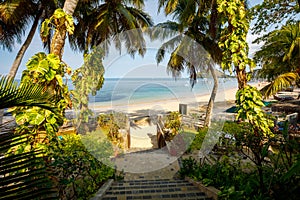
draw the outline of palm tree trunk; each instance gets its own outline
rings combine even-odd
[[[245,87],[247,84],[247,79],[246,70],[244,69],[240,69],[238,65],[236,68],[235,66],[237,81],[238,79],[238,88],[239,90],[245,88]]]
[[[15,77],[22,60],[25,53],[31,43],[37,28],[39,21],[40,18],[42,14],[42,11],[40,10],[35,17],[34,21],[31,28],[25,41],[19,50],[8,75],[8,77],[13,78]]]
[[[24,55],[29,46],[30,45],[35,33],[36,29],[38,25],[39,20],[42,14],[41,9],[37,14],[35,18],[31,28],[25,41],[19,50],[15,59],[11,67],[8,77],[13,78],[11,79],[15,78],[17,72]],[[4,109],[0,109],[0,124],[3,124],[3,121]],[[1,127],[0,130],[1,132]]]
[[[52,39],[50,51],[50,53],[52,53],[60,57],[60,59],[62,58],[64,45],[65,45],[66,33],[67,32],[65,27],[63,26],[59,27],[57,27],[57,28]],[[64,4],[63,10],[69,15],[73,15],[74,12],[79,0],[66,0]]]
[[[72,16],[74,12],[79,1],[80,0],[66,0],[64,4],[64,5],[63,9],[66,13],[67,14]]]
[[[215,40],[217,33],[217,28],[216,26],[218,18],[218,13],[217,8],[218,6],[216,0],[212,0],[211,5],[211,17],[209,25],[209,30],[210,36],[211,36],[213,40]]]
[[[213,89],[211,93],[210,99],[208,103],[208,106],[206,111],[206,115],[205,119],[204,126],[210,126],[212,117],[212,113],[215,99],[218,89],[218,78],[215,72],[215,70],[211,64],[209,67],[209,69],[210,71],[214,80],[214,84]]]

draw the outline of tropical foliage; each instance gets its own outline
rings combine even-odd
[[[12,49],[16,42],[21,43],[23,35],[27,37],[26,38],[19,50],[9,72],[9,76],[13,78],[16,74],[20,65],[24,55],[27,49],[30,45],[38,27],[41,21],[44,21],[46,18],[51,16],[56,8],[60,5],[60,1],[46,0],[33,1],[31,0],[20,0],[14,1],[6,0],[0,2],[0,12],[1,14],[0,19],[1,23],[0,27],[0,45],[9,50]],[[30,29],[28,33],[26,33],[26,29]]]
[[[108,53],[109,46],[114,43],[116,48],[121,51],[122,45],[124,44],[127,52],[133,56],[137,51],[140,55],[144,55],[145,51],[145,43],[142,31],[146,28],[152,26],[153,23],[149,15],[142,11],[144,5],[143,1],[121,1],[116,0],[112,1],[106,1],[102,4],[94,4],[93,2],[82,4],[80,4],[74,15],[76,22],[74,34],[70,35],[70,43],[72,48],[84,52],[84,62],[83,66],[76,70],[72,76],[75,88],[72,92],[74,103],[74,108],[80,110],[76,122],[80,132],[88,130],[87,128],[88,116],[92,117],[92,112],[88,107],[89,95],[96,95],[97,91],[101,88],[104,81],[104,68],[102,62],[104,55]]]
[[[19,126],[17,132],[22,133],[27,132],[31,130],[33,133],[37,133],[38,130],[45,130],[48,134],[53,136],[63,122],[62,115],[63,117],[63,110],[67,107],[70,102],[69,92],[68,91],[67,86],[63,83],[63,79],[61,75],[66,69],[66,66],[61,63],[58,57],[52,54],[47,55],[43,53],[38,53],[29,60],[27,64],[27,69],[23,73],[21,83],[28,82],[28,81],[37,84],[50,91],[54,95],[53,99],[57,109],[57,113],[53,113],[49,111],[39,107],[27,108],[29,107],[22,107],[16,108],[12,111],[14,115]],[[33,126],[28,127],[29,124]]]
[[[53,144],[49,147],[49,156],[54,159],[50,164],[50,168],[53,172],[54,184],[58,191],[58,195],[60,199],[90,199],[97,191],[102,184],[109,178],[113,178],[114,174],[114,170],[107,160],[113,151],[111,143],[105,140],[100,140],[97,134],[90,133],[83,136],[73,134],[63,135],[61,140],[53,140]]]
[[[45,155],[45,151],[34,149],[27,149],[26,152],[19,152],[20,148],[20,145],[30,143],[32,136],[31,132],[21,135],[14,135],[12,129],[7,132],[1,132],[0,137],[0,199],[31,199],[52,198],[56,198],[56,193],[49,178],[53,173],[48,169]],[[18,87],[17,83],[5,77],[1,77],[0,82],[0,97],[1,103],[0,108],[10,108],[16,106],[41,107],[48,110],[50,112],[56,110],[51,99],[53,99],[53,95],[47,91],[44,91],[44,86],[36,85],[27,82]],[[35,120],[32,117],[30,121]]]
[[[258,34],[265,33],[263,32],[268,32],[269,30],[272,26],[276,29],[280,28],[280,25],[281,27],[283,21],[297,21],[299,18],[299,13],[300,1],[298,0],[278,0],[274,1],[264,0],[261,3],[257,5],[252,8],[252,13],[255,22],[253,28],[253,33]]]
[[[222,30],[221,37],[219,44],[220,48],[223,50],[222,57],[222,69],[232,72],[234,68],[238,82],[238,88],[241,89],[245,87],[247,83],[246,69],[247,65],[252,71],[254,64],[252,60],[248,58],[248,54],[249,48],[247,43],[246,38],[248,32],[250,20],[248,13],[246,9],[245,1],[239,0],[234,0],[228,1],[218,0],[218,11],[220,14],[221,22],[224,26]]]
[[[89,131],[88,124],[89,118],[93,116],[93,112],[88,108],[89,102],[89,94],[95,96],[102,86],[104,81],[104,68],[102,62],[104,52],[101,47],[96,47],[91,53],[85,54],[84,65],[74,71],[72,75],[72,79],[75,89],[71,91],[72,97],[73,107],[77,113],[77,116],[75,122],[78,133],[84,133]]]
[[[266,78],[272,82],[262,89],[263,95],[267,97],[274,94],[281,90],[297,83],[298,83],[299,74],[300,66],[299,67],[300,59],[300,22],[294,22],[296,23],[289,22],[279,30],[275,30],[271,32],[264,38],[265,42],[261,49],[255,53],[255,61],[260,64],[262,68],[259,73],[259,77]]]
[[[145,52],[145,41],[142,35],[143,30],[153,24],[149,15],[143,11],[143,0],[127,1],[116,0],[94,1],[65,0],[62,9],[53,9],[62,6],[62,1],[37,1],[17,0],[0,2],[0,43],[3,48],[11,49],[15,39],[19,40],[27,26],[32,22],[32,28],[24,45],[30,43],[40,19],[46,19],[41,28],[41,35],[44,42],[50,45],[50,54],[37,53],[28,61],[19,87],[6,78],[0,78],[0,99],[3,107],[22,106],[11,109],[18,125],[15,132],[23,135],[1,134],[0,161],[0,199],[39,199],[43,197],[66,199],[81,198],[89,198],[106,179],[113,176],[114,171],[101,162],[112,154],[112,145],[107,141],[99,140],[99,135],[89,134],[83,136],[75,135],[55,135],[63,122],[65,109],[71,106],[70,93],[63,79],[66,73],[71,75],[71,68],[62,62],[63,50],[67,35],[72,48],[84,52],[85,64],[73,73],[72,78],[77,90],[72,91],[75,109],[81,110],[78,123],[86,123],[91,113],[88,109],[89,93],[95,94],[102,87],[104,70],[102,59],[107,52],[101,47],[108,47],[112,42],[119,51],[124,43],[129,54],[133,55],[137,52],[143,56]],[[221,64],[222,69],[236,74],[239,90],[236,96],[238,112],[237,119],[248,121],[231,127],[242,126],[231,134],[236,139],[234,148],[238,148],[241,153],[251,160],[254,167],[245,172],[240,160],[232,161],[226,156],[214,164],[200,166],[191,159],[185,162],[183,175],[188,174],[208,184],[219,186],[222,191],[220,197],[226,199],[248,199],[253,196],[257,198],[282,198],[280,192],[290,191],[290,198],[299,191],[299,144],[289,136],[287,132],[272,134],[273,121],[260,110],[263,105],[261,93],[254,88],[247,85],[246,68],[253,69],[253,62],[248,57],[248,46],[246,39],[250,22],[250,17],[245,0],[216,0],[208,1],[158,0],[159,9],[164,8],[165,14],[173,16],[176,21],[159,24],[151,33],[153,37],[167,39],[157,53],[157,63],[161,62],[169,50],[171,54],[168,65],[172,75],[177,78],[185,68],[189,70],[192,86],[195,82],[198,70],[204,66],[208,68],[214,77],[213,62]],[[270,80],[271,84],[263,89],[264,95],[268,96],[285,87],[298,82],[299,66],[299,24],[296,20],[299,13],[299,1],[266,1],[252,9],[257,22],[255,31],[265,30],[268,26],[289,17],[288,22],[282,29],[273,31],[262,39],[265,43],[261,50],[255,56],[256,61],[262,63],[262,74]],[[107,119],[101,118],[99,122],[109,127],[108,135],[111,140],[119,140],[118,130],[120,126],[115,123],[113,117]],[[180,127],[178,113],[171,116],[166,126],[176,134]],[[197,138],[193,148],[198,148],[205,134],[205,129]],[[278,153],[269,155],[267,148],[276,143]],[[52,191],[54,185],[58,190],[58,194]],[[270,160],[270,165],[266,164],[266,159]],[[44,135],[42,146],[40,138]],[[216,86],[212,93],[216,94]],[[96,49],[98,44],[104,44]],[[86,149],[87,144],[91,149]]]
[[[178,134],[179,134],[182,127],[181,122],[181,116],[179,112],[170,112],[166,117],[164,124],[165,130],[164,137],[166,141],[170,141]]]
[[[216,1],[208,2],[201,1],[199,4],[195,1],[168,1],[159,1],[159,9],[164,8],[165,14],[173,16],[176,21],[170,21],[156,25],[152,32],[152,38],[160,39],[164,40],[169,39],[162,44],[157,53],[156,58],[158,63],[162,62],[167,52],[171,54],[168,63],[168,71],[176,78],[180,76],[182,72],[186,69],[190,75],[191,86],[193,87],[197,80],[197,75],[202,71],[209,71],[214,79],[214,84],[206,115],[205,125],[208,126],[210,125],[214,99],[218,88],[218,82],[214,67],[215,62],[220,64],[222,53],[217,43],[219,36],[218,27],[221,25],[216,18],[217,13],[216,6],[217,6]]]
[[[41,150],[33,150],[26,152],[16,154],[10,150],[16,149],[19,145],[27,141],[31,136],[31,134],[15,135],[11,132],[5,133],[2,132],[0,138],[0,145],[1,143],[0,152],[0,199],[35,199],[52,198],[56,198],[57,196],[51,181],[49,178],[53,173],[47,168],[47,164],[45,160],[45,152]]]
[[[144,0],[131,1],[127,0],[123,1],[117,0],[106,0],[99,4],[92,3],[90,4],[81,4],[77,7],[79,12],[75,12],[74,16],[77,22],[75,26],[75,33],[70,38],[70,44],[73,49],[87,52],[92,49],[101,44],[103,48],[110,45],[110,43],[114,43],[117,49],[121,48],[121,41],[125,42],[126,48],[132,56],[137,50],[139,54],[143,55],[145,50],[145,42],[142,34],[142,30],[153,25],[153,23],[149,15],[142,10],[144,6]],[[118,34],[122,33],[123,31],[122,37],[118,37]]]
[[[2,102],[0,106],[0,109],[13,107],[14,106],[36,106],[43,107],[47,109],[55,110],[54,104],[50,104],[51,100],[53,97],[49,91],[45,91],[43,86],[38,85],[34,85],[29,82],[24,83],[20,86],[15,82],[11,79],[3,76],[0,79],[0,101]]]
[[[224,133],[234,136],[235,140],[227,139],[232,140],[226,143],[226,148],[237,149],[240,151],[241,155],[232,150],[227,154],[215,152],[214,156],[211,156],[199,163],[191,157],[183,160],[183,166],[179,172],[182,177],[187,176],[200,181],[207,186],[211,185],[221,190],[217,197],[221,199],[285,199],[288,194],[289,199],[297,199],[298,191],[300,186],[299,183],[299,145],[296,140],[287,137],[287,129],[281,133],[277,132],[275,137],[271,138],[265,137],[263,147],[259,153],[256,145],[260,143],[254,139],[257,138],[248,136],[255,136],[251,125],[247,123],[226,122],[223,128]],[[261,173],[257,173],[258,165],[255,154],[262,158]],[[271,144],[275,150],[271,152],[267,150]],[[244,145],[251,148],[251,151],[243,148]],[[244,155],[252,161],[245,159]],[[288,181],[287,177],[291,178]],[[246,135],[247,140],[244,139]],[[225,145],[224,143],[219,145]],[[201,130],[201,132],[206,130]]]

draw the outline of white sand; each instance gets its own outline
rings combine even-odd
[[[178,111],[180,102],[181,103],[188,104],[207,104],[209,100],[210,96],[211,95],[199,95],[192,99],[190,99],[190,97],[178,99],[170,99],[155,101],[138,103],[132,104],[122,105],[104,106],[98,105],[91,108],[98,112],[103,112],[110,111],[110,110],[123,112],[128,113],[132,113],[141,110],[148,111],[150,115],[153,114],[157,114],[162,111]],[[223,90],[219,89],[216,97],[215,102],[234,102],[237,89],[238,88],[232,88],[234,89]],[[250,84],[253,86],[258,86],[257,82],[256,84]]]

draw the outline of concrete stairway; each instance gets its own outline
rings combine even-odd
[[[112,183],[112,184],[101,199],[104,200],[119,200],[142,199],[154,199],[158,200],[162,199],[169,200],[179,199],[188,200],[212,200],[209,198],[195,186],[187,181],[183,180],[165,179],[161,179],[159,180],[137,180],[117,181]]]

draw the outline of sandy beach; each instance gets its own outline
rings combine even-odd
[[[143,110],[145,111],[148,110],[153,112],[164,111],[178,111],[179,107],[179,104],[186,104],[192,107],[196,107],[200,105],[204,105],[208,103],[210,97],[210,93],[206,95],[195,95],[195,97],[188,97],[177,99],[175,98],[162,100],[152,101],[141,102],[137,103],[119,104],[115,104],[107,105],[103,106],[98,104],[90,104],[90,107],[96,112],[101,112],[116,111],[128,113],[131,113]],[[225,90],[219,89],[217,95],[215,101],[216,102],[223,107],[230,106],[234,103],[235,99],[235,95],[237,91],[237,88],[234,88]],[[258,87],[259,83],[251,83],[252,86]]]

